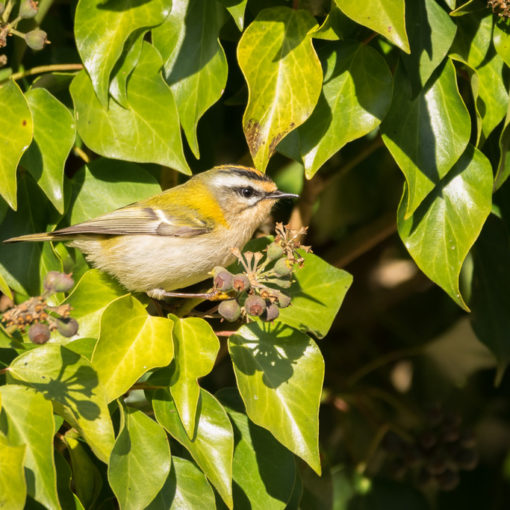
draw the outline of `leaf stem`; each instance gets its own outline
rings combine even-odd
[[[86,164],[90,163],[90,158],[86,152],[84,150],[77,146],[76,145],[73,149],[74,154],[83,160]]]
[[[9,371],[9,367],[4,367],[6,368],[0,369],[0,375],[2,375],[8,372]]]
[[[11,79],[15,81],[28,76],[45,73],[57,71],[78,71],[83,69],[83,64],[53,64],[51,65],[37,66],[27,70],[14,73],[6,79]]]
[[[229,337],[235,334],[238,331],[232,330],[225,330],[221,331],[215,331],[215,334],[220,337]]]

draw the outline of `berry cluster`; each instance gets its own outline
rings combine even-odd
[[[460,416],[452,413],[447,413],[438,407],[431,410],[428,416],[426,427],[415,437],[411,441],[407,441],[392,431],[388,432],[382,442],[382,446],[390,457],[389,470],[395,478],[401,479],[410,474],[417,485],[424,489],[430,489],[434,488],[444,491],[450,491],[457,487],[460,479],[459,470],[473,470],[478,462],[478,456],[475,437],[471,432],[462,429]]]
[[[52,331],[57,330],[65,337],[71,337],[77,333],[78,327],[77,321],[70,316],[71,306],[67,304],[56,306],[50,306],[47,302],[48,296],[57,292],[67,292],[73,287],[74,282],[70,275],[50,270],[44,281],[44,293],[40,296],[33,297],[22,303],[7,310],[0,319],[9,332],[16,330],[24,333],[28,326],[28,335],[31,341],[37,344],[42,344],[48,341]]]
[[[510,0],[488,0],[487,3],[489,7],[491,7],[493,12],[498,14],[501,17],[510,17]]]
[[[299,240],[306,232],[306,228],[295,232],[279,222],[276,226],[277,238],[262,252],[249,252],[241,253],[238,249],[234,253],[245,271],[234,275],[222,267],[217,267],[213,270],[214,290],[226,294],[226,299],[219,304],[218,313],[228,321],[233,322],[241,318],[247,320],[251,317],[259,317],[266,321],[274,321],[279,315],[279,310],[290,305],[292,299],[279,289],[288,289],[292,283],[292,278],[295,265],[302,266],[304,261],[303,257],[297,252],[298,248],[309,251],[309,247],[301,245]]]
[[[7,43],[7,37],[13,35],[24,39],[27,45],[32,49],[36,51],[43,49],[44,46],[49,43],[46,32],[37,28],[25,33],[18,31],[16,28],[20,20],[34,18],[37,14],[39,9],[37,1],[31,0],[21,0],[19,6],[18,15],[12,19],[10,19],[12,11],[16,2],[14,0],[0,1],[0,48],[5,47]],[[7,62],[6,55],[1,55],[0,62],[4,66]]]

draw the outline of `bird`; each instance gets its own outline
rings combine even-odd
[[[280,191],[270,177],[256,169],[237,165],[220,165],[194,176],[184,183],[144,200],[131,204],[95,218],[51,232],[24,235],[8,239],[3,242],[69,241],[69,245],[82,251],[92,266],[113,276],[129,291],[146,293],[157,300],[180,295],[172,292],[208,279],[216,266],[226,266],[235,260],[234,251],[242,248],[269,214],[274,204],[282,198],[295,198],[299,195]]]

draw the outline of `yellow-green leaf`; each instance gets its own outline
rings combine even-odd
[[[20,510],[24,509],[27,490],[26,486],[24,470],[24,463],[26,446],[24,444],[20,445],[12,445],[4,435],[0,433],[0,508],[8,510]]]

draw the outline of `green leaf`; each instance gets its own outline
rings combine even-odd
[[[352,282],[352,276],[348,273],[332,266],[316,255],[302,252],[301,255],[305,258],[303,267],[295,269],[295,281],[285,293],[292,298],[290,306],[281,310],[278,320],[305,332],[309,332],[318,338],[323,338],[329,330],[336,316],[346,294]]]
[[[228,507],[232,509],[232,464],[234,441],[232,427],[225,411],[216,399],[202,388],[197,413],[198,419],[194,438],[190,441],[180,420],[175,404],[166,390],[158,390],[154,395],[152,401],[156,419],[170,434],[188,450],[195,461],[216,489]]]
[[[457,28],[452,19],[440,5],[434,0],[407,0],[406,9],[406,22],[411,50],[411,54],[403,56],[403,62],[407,71],[420,86],[424,86],[434,71],[444,59],[454,40]]]
[[[244,27],[244,18],[247,0],[219,0],[225,7],[228,11],[232,17],[240,31],[242,32]]]
[[[129,509],[135,510],[145,508],[156,496],[164,484],[170,471],[171,463],[170,450],[166,434],[162,427],[142,412],[127,408],[125,415],[125,423],[117,439],[110,458],[108,469],[108,479],[122,510]]]
[[[49,343],[19,355],[12,363],[9,369],[9,377],[27,384],[42,394],[45,399],[53,402],[56,413],[60,415],[73,426],[78,429],[85,440],[99,459],[106,462],[114,442],[113,428],[106,402],[104,389],[99,383],[97,374],[87,359],[61,345]]]
[[[0,433],[0,508],[4,508],[10,510],[20,510],[24,509],[27,490],[24,471],[24,463],[26,446],[24,444],[20,445],[12,445],[4,435]]]
[[[0,85],[0,110],[2,114],[0,118],[0,194],[13,210],[17,210],[17,197],[16,170],[21,157],[30,144],[33,136],[33,126],[32,117],[25,98],[19,87],[15,82],[9,80]]]
[[[510,236],[504,222],[495,216],[490,214],[479,237],[472,250],[473,260],[473,271],[471,293],[469,304],[472,311],[471,320],[473,328],[479,340],[485,344],[495,355],[500,362],[505,364],[510,361],[510,319],[507,312],[510,304],[510,274],[506,262],[510,254]]]
[[[454,59],[464,62],[474,69],[482,63],[489,49],[491,41],[493,29],[493,14],[489,14],[482,17],[478,14],[471,14],[456,18],[456,23],[458,27],[457,33],[450,51],[450,56]]]
[[[352,36],[354,31],[358,29],[359,25],[354,22],[343,13],[333,1],[332,3],[329,12],[321,26],[317,30],[313,32],[312,37],[315,39],[321,39],[333,41],[341,39],[346,39]]]
[[[34,138],[30,146],[23,156],[21,163],[30,173],[60,214],[64,212],[63,182],[64,176],[64,165],[74,143],[76,134],[74,118],[66,107],[45,89],[41,88],[36,88],[28,91],[25,96],[32,115],[34,126]]]
[[[79,322],[79,327],[78,334],[83,338],[89,337],[94,338],[99,338],[101,319],[104,311],[108,305],[118,298],[127,294],[126,290],[122,288],[119,284],[106,274],[98,270],[93,269],[86,272],[76,285],[71,293],[65,302],[71,305],[72,309],[72,316]]]
[[[190,171],[184,157],[177,108],[171,91],[159,73],[162,63],[161,58],[153,46],[145,42],[138,64],[130,76],[127,87],[128,108],[124,108],[111,98],[107,107],[100,103],[94,93],[91,80],[84,71],[78,73],[71,84],[70,89],[76,112],[78,133],[88,147],[98,154],[115,159],[122,159],[138,162],[152,162],[173,168],[188,175]]]
[[[234,494],[234,508],[239,509],[245,508],[254,510],[279,509],[284,509],[291,496],[295,480],[296,470],[294,457],[291,452],[278,443],[268,431],[251,423],[245,413],[243,403],[239,395],[232,389],[223,389],[217,396],[226,408],[234,427],[235,447],[233,464]]]
[[[391,108],[382,125],[382,133],[383,141],[404,174],[408,189],[405,205],[405,217],[412,215],[424,199],[441,179],[448,173],[464,151],[469,141],[471,126],[469,114],[458,91],[454,65],[449,59],[429,83],[416,97],[412,98],[409,84],[400,68],[395,79],[395,89]]]
[[[503,127],[500,136],[499,141],[500,157],[495,177],[494,188],[496,190],[500,188],[501,186],[507,179],[510,174],[510,150],[509,152],[510,144],[510,103],[509,103]]]
[[[80,500],[86,508],[91,508],[95,503],[101,491],[103,484],[102,476],[98,469],[90,458],[85,448],[80,441],[66,433],[64,440],[68,450],[72,468],[73,486]]]
[[[460,293],[459,286],[459,274],[466,256],[479,234],[491,208],[492,187],[493,179],[490,163],[484,155],[470,145],[459,161],[445,179],[444,178],[410,218],[405,219],[405,196],[399,207],[397,224],[400,237],[420,269],[433,281],[445,290],[455,302],[465,310],[469,310]]]
[[[301,124],[310,116],[319,98],[322,81],[322,72],[319,60],[312,45],[311,33],[316,26],[315,19],[307,11],[281,7],[263,9],[244,32],[238,45],[237,52],[238,61],[248,85],[249,95],[248,103],[243,118],[243,128],[254,163],[257,168],[264,171],[277,145],[284,136]]]
[[[225,54],[219,40],[219,34],[223,21],[223,8],[214,0],[206,2],[199,0],[173,0],[171,13],[164,23],[152,31],[154,45],[164,60],[164,76],[172,91],[179,111],[180,121],[191,149],[196,157],[200,156],[196,131],[198,122],[205,112],[221,97],[227,81],[228,68]]]
[[[2,406],[0,417],[0,431],[5,434],[10,445],[25,445],[25,455],[24,462],[28,494],[48,509],[60,509],[57,492],[55,465],[53,455],[53,444],[54,426],[53,413],[51,403],[40,394],[29,388],[17,385],[8,384],[0,387],[0,395]]]
[[[54,450],[57,475],[57,487],[59,499],[62,507],[66,510],[84,510],[83,506],[76,495],[71,490],[71,469],[65,458],[63,456],[58,450]],[[56,429],[59,429],[58,424],[56,424]]]
[[[368,46],[350,42],[340,42],[332,46],[326,47],[321,57],[324,69],[324,82],[323,91],[314,112],[305,123],[289,135],[292,140],[295,136],[305,168],[306,177],[311,178],[324,163],[350,141],[363,136],[376,128],[384,117],[391,103],[392,76],[384,60],[377,51]],[[286,139],[280,145],[285,144]]]
[[[72,181],[74,200],[70,207],[70,223],[75,224],[104,214],[137,201],[145,199],[161,192],[161,188],[156,179],[144,168],[139,165],[123,161],[110,160],[99,158],[84,166],[74,175]]]
[[[246,407],[248,417],[256,424],[269,430],[280,443],[304,460],[319,474],[321,470],[318,446],[318,413],[324,373],[324,361],[318,347],[310,337],[281,323],[252,323],[241,328],[229,340],[229,349],[239,390]]]
[[[405,52],[410,54],[410,47],[406,31],[405,20],[405,0],[365,0],[363,3],[356,0],[334,0],[339,8],[349,17],[358,23],[369,28],[382,35]]]
[[[91,79],[93,88],[101,104],[107,106],[110,74],[121,55],[125,44],[128,38],[134,31],[155,26],[163,22],[169,11],[168,3],[164,0],[152,0],[148,2],[132,2],[128,0],[115,0],[107,5],[101,0],[80,0],[76,8],[75,21],[75,36],[77,48],[86,69]]]
[[[172,456],[172,467],[169,475],[161,491],[151,503],[146,510],[176,510],[180,509],[209,510],[216,507],[214,493],[205,476],[191,461],[178,457]]]
[[[92,364],[98,374],[100,382],[104,386],[108,402],[117,398],[127,391],[144,373],[153,368],[167,366],[173,358],[174,346],[172,340],[173,321],[163,317],[157,317],[149,315],[142,304],[129,294],[111,303],[102,315],[100,335],[92,356]]]
[[[510,67],[510,28],[507,24],[503,23],[496,23],[494,27],[494,32],[493,36],[494,46],[496,50],[499,55],[503,60],[506,65]]]
[[[189,438],[192,439],[195,431],[196,414],[200,393],[200,388],[198,384],[198,378],[205,376],[212,370],[220,347],[218,338],[207,321],[199,318],[193,318],[180,319],[174,315],[169,316],[174,322],[173,338],[175,353],[175,367],[170,384],[170,391],[181,421]]]
[[[0,273],[0,292],[4,294],[9,298],[12,299],[12,293],[7,283],[2,275]]]

